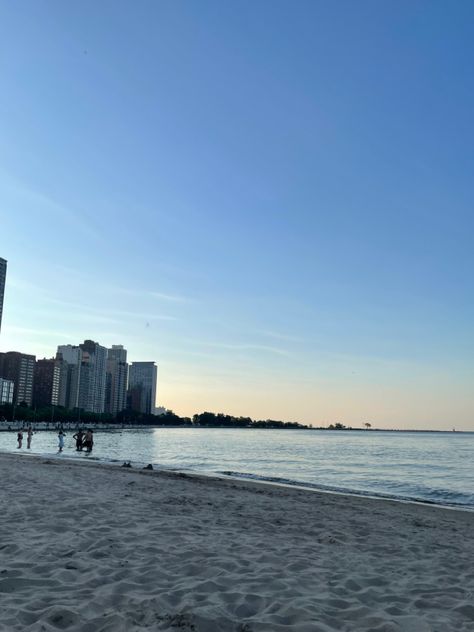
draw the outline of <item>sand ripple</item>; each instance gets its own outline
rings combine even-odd
[[[63,463],[55,467],[45,459],[0,455],[1,501],[0,532],[0,632],[58,632],[142,632],[146,631],[241,632],[326,632],[362,630],[366,632],[474,632],[474,514],[429,507],[322,494],[254,484],[99,466]]]

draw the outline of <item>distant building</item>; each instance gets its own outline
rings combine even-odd
[[[157,365],[153,362],[132,362],[129,372],[129,379],[128,400],[129,408],[136,411],[148,414],[153,414],[155,409],[156,401],[157,377]]]
[[[14,383],[13,381],[0,378],[0,405],[5,404],[13,404],[14,388]]]
[[[33,395],[35,356],[18,352],[8,352],[4,353],[0,353],[0,377],[14,382],[13,404],[20,404],[24,402],[29,406],[32,406]]]
[[[167,409],[165,407],[161,406],[157,407],[155,407],[154,411],[154,415],[157,416],[163,415],[167,413]]]
[[[70,368],[67,362],[63,359],[62,355],[57,353],[55,360],[56,366],[59,372],[59,384],[58,393],[57,404],[62,407],[68,407],[68,397],[69,377],[70,373],[69,370]]]
[[[59,402],[63,397],[67,407],[71,409],[79,408],[89,412],[100,413],[104,412],[105,406],[106,384],[106,370],[107,348],[91,340],[86,340],[78,346],[70,345],[58,345],[57,358],[63,363],[62,370],[66,377],[66,387],[60,390]]]
[[[4,258],[0,258],[0,330],[1,330],[3,307],[4,295],[6,279],[7,266],[7,262]]]
[[[58,405],[61,385],[62,368],[60,360],[54,359],[47,359],[37,360],[35,366],[33,397],[33,405],[38,408]]]
[[[83,344],[79,345],[82,350],[82,360],[79,399],[79,407],[89,412],[100,413],[104,412],[105,408],[107,348],[91,340],[85,340]]]
[[[60,386],[60,392],[58,400],[59,405],[72,410],[79,407],[79,384],[81,375],[82,359],[82,350],[79,346],[71,345],[60,345],[57,349],[56,359],[61,363],[62,376]]]
[[[108,349],[106,367],[106,388],[105,411],[115,416],[119,412],[123,411],[127,406],[128,369],[127,358],[127,350],[121,345],[114,345]]]

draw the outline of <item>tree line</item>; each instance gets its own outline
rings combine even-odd
[[[115,423],[129,425],[172,426],[216,427],[225,428],[283,428],[302,429],[309,427],[296,422],[273,420],[254,420],[249,417],[237,417],[221,413],[205,412],[188,417],[182,417],[170,410],[160,415],[148,414],[132,410],[125,410],[120,412],[115,416],[108,413],[93,413],[78,409],[70,410],[60,406],[33,408],[23,403],[18,405],[6,404],[0,405],[0,421],[4,422],[21,421],[28,423],[42,422],[59,423],[73,422],[79,425],[96,424],[111,424]]]

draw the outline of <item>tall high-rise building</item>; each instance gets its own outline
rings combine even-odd
[[[29,406],[32,406],[34,377],[35,356],[18,352],[7,352],[5,353],[0,353],[0,377],[14,382],[13,404],[17,404],[25,403]]]
[[[59,404],[59,398],[61,383],[61,361],[54,359],[44,359],[36,361],[34,378],[33,401],[33,405],[38,408],[50,406],[55,406]]]
[[[4,379],[0,377],[0,404],[13,404],[14,386],[14,381]]]
[[[127,405],[128,370],[127,357],[127,352],[122,345],[113,345],[108,350],[106,369],[106,390],[105,411],[111,414],[115,415],[125,409]]]
[[[69,385],[70,368],[68,364],[62,357],[62,355],[57,353],[55,358],[56,366],[59,371],[59,384],[57,402],[58,405],[64,407],[68,407],[68,391]]]
[[[57,358],[67,364],[67,385],[65,398],[67,408],[79,408],[89,412],[100,413],[104,412],[105,406],[106,376],[106,370],[107,348],[91,340],[86,340],[78,346],[68,345],[59,345]]]
[[[58,401],[59,405],[63,406],[71,410],[79,407],[79,386],[81,374],[82,360],[82,350],[79,346],[71,345],[60,345],[57,349],[56,359],[61,363],[62,371],[62,377],[60,387],[60,393]]]
[[[105,411],[106,372],[107,348],[91,340],[86,340],[80,346],[82,350],[82,361],[79,400],[79,407],[89,412],[100,413]]]
[[[153,414],[156,404],[157,374],[157,367],[154,362],[132,362],[129,372],[129,388],[128,392],[129,400],[129,407],[133,410],[148,414]]]
[[[3,306],[5,286],[6,281],[7,263],[6,259],[0,258],[0,331],[1,329],[2,318],[3,310]]]

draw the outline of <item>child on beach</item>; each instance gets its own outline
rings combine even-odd
[[[31,444],[33,433],[31,426],[28,427],[27,436],[27,449],[31,449]]]
[[[65,434],[64,434],[62,430],[60,430],[58,434],[58,446],[59,450],[57,451],[61,452],[63,451]]]
[[[18,445],[17,447],[19,450],[22,446],[23,434],[22,430],[19,430],[17,436]]]

